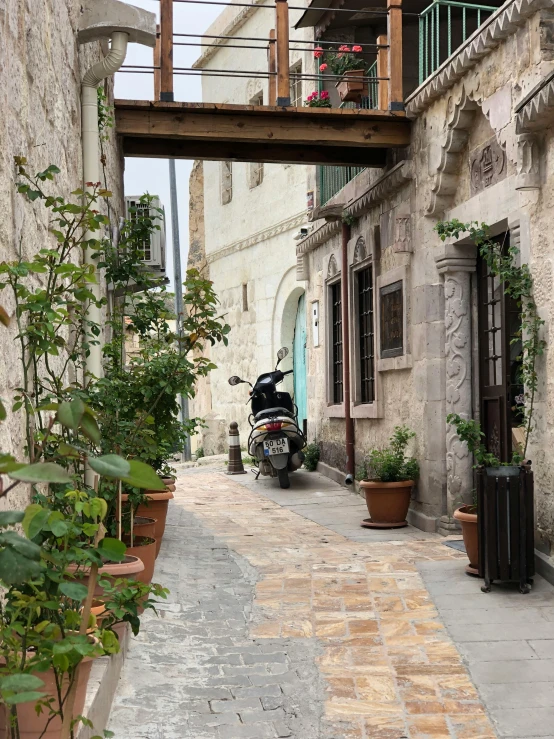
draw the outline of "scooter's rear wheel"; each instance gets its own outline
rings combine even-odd
[[[286,489],[290,488],[290,484],[288,470],[285,466],[285,468],[278,469],[278,477],[280,486],[282,489]]]

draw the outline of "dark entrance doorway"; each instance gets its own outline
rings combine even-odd
[[[479,255],[477,267],[478,283],[478,334],[479,366],[480,417],[487,450],[503,462],[510,462],[513,452],[518,451],[520,435],[516,429],[522,425],[523,387],[521,383],[521,311],[515,300],[505,293],[503,281],[493,274],[485,259]],[[494,242],[506,254],[509,247],[509,231],[494,238]]]

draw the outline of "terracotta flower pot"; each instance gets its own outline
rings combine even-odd
[[[171,477],[164,477],[163,476],[162,481],[171,492],[175,492],[176,487],[175,484],[175,478]]]
[[[38,717],[35,708],[36,701],[18,704],[17,711],[20,739],[59,739],[63,722],[58,715],[49,722],[49,711],[44,709]],[[77,680],[77,688],[73,712],[73,717],[77,717],[83,713],[85,703],[87,687],[93,661],[92,657],[84,657],[80,665]],[[47,696],[53,699],[52,710],[59,710],[59,704],[54,671],[49,670],[43,673],[33,673],[44,682],[44,687],[39,690]],[[5,705],[0,705],[0,739],[7,739]],[[62,686],[62,695],[66,694],[69,687],[67,674],[65,675]]]
[[[138,516],[144,516],[156,519],[156,523],[154,537],[157,541],[157,545],[156,556],[158,556],[165,528],[169,501],[174,498],[173,492],[169,491],[161,491],[145,490],[145,502],[139,506],[136,512]],[[128,494],[122,494],[122,502],[128,501]]]
[[[360,487],[364,490],[370,518],[362,522],[362,526],[370,528],[395,528],[407,526],[406,518],[410,503],[412,489],[414,484],[413,480],[394,482],[385,482],[364,480],[360,482]]]
[[[96,618],[98,629],[106,628],[103,622],[108,616],[104,603],[100,601],[93,601],[93,604],[91,608],[91,612]],[[127,622],[120,622],[111,627],[111,630],[117,635],[120,645],[123,641],[127,627]]]
[[[157,520],[153,518],[140,516],[135,516],[133,523],[133,534],[136,536],[141,536],[155,538],[155,529]]]
[[[359,102],[363,96],[367,96],[368,90],[367,80],[364,80],[365,72],[362,68],[358,70],[352,70],[345,72],[342,78],[336,85],[337,90],[342,101],[344,102],[348,101]]]
[[[145,566],[139,557],[133,556],[127,551],[124,561],[119,563],[108,563],[98,570],[98,579],[106,579],[113,580],[121,578],[134,579],[141,579],[137,576],[144,571]],[[77,565],[69,565],[67,569],[70,573],[78,573],[77,580],[84,585],[88,587],[90,568],[85,568],[77,571]],[[97,582],[94,593],[95,598],[101,598],[104,593],[102,586]]]
[[[125,537],[124,540],[127,545],[127,552],[131,555],[135,556],[141,559],[144,564],[144,570],[136,575],[136,579],[143,583],[150,584],[153,576],[156,558],[156,539],[148,537],[137,536],[133,538],[133,546],[130,546],[130,540]]]
[[[464,505],[457,509],[453,514],[454,518],[460,522],[462,530],[463,539],[467,555],[469,560],[469,564],[466,568],[467,574],[478,575],[479,559],[478,532],[478,527],[477,522],[478,518],[477,513],[471,512],[472,506]]]

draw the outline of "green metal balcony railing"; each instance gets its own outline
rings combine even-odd
[[[469,3],[458,2],[454,0],[436,0],[421,13],[419,20],[419,83],[421,84],[486,20],[498,8],[494,6],[488,6]]]
[[[320,205],[324,205],[335,195],[353,179],[365,169],[364,167],[322,166],[318,166],[318,177],[319,199]],[[376,78],[374,83],[371,79],[368,82],[368,96],[362,98],[359,104],[351,101],[342,103],[339,107],[344,108],[378,109],[378,82]],[[374,77],[377,78],[377,62],[375,61],[367,71],[366,75],[370,78]]]

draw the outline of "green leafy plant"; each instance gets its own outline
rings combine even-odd
[[[387,447],[372,450],[359,468],[358,473],[360,479],[375,480],[383,482],[396,482],[408,480],[416,480],[419,475],[419,465],[415,458],[406,456],[406,450],[410,439],[415,438],[415,433],[404,426],[396,426]]]
[[[470,452],[474,455],[476,466],[497,467],[501,465],[501,463],[496,456],[488,452],[484,443],[485,435],[482,431],[479,423],[472,419],[467,420],[456,414],[449,414],[447,417],[447,422],[455,427],[457,435],[461,441],[466,443]]]
[[[205,455],[204,448],[200,446],[201,447],[198,447],[195,453],[196,458],[197,460],[204,457]]]
[[[363,54],[363,48],[359,45],[355,45],[342,44],[338,46],[329,46],[324,50],[320,47],[316,47],[314,51],[314,58],[319,59],[324,58],[318,69],[322,72],[325,72],[329,66],[333,75],[344,75],[347,71],[362,70],[367,67],[367,63]]]
[[[304,467],[309,471],[315,471],[317,467],[318,462],[320,458],[320,447],[318,443],[314,442],[307,445],[304,451]]]
[[[491,273],[499,278],[506,294],[515,300],[521,312],[521,325],[511,340],[511,345],[521,346],[520,361],[520,380],[524,390],[524,403],[516,408],[522,419],[522,424],[525,428],[525,443],[521,455],[515,455],[516,459],[525,458],[531,431],[538,380],[536,369],[537,357],[542,356],[547,344],[540,336],[540,331],[545,322],[540,317],[533,296],[533,279],[527,264],[519,264],[519,250],[511,244],[506,250],[503,244],[491,238],[489,225],[483,223],[473,222],[463,223],[456,219],[446,222],[440,222],[434,227],[443,241],[451,237],[459,238],[460,234],[467,234],[477,247],[482,258],[486,261]],[[460,418],[462,425],[468,422]],[[475,436],[475,431],[471,432]]]

